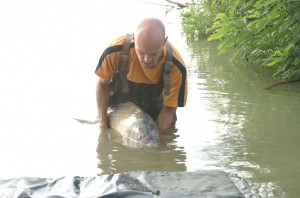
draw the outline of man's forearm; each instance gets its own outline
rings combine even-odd
[[[97,81],[96,90],[96,98],[98,114],[99,122],[99,126],[102,128],[108,128],[107,113],[108,103],[109,97],[109,93],[108,82],[103,80],[99,78]]]

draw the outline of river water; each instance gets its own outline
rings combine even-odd
[[[217,55],[216,43],[203,40],[188,42],[181,31],[179,14],[176,10],[166,13],[162,1],[134,1],[112,0],[106,2],[93,0],[77,1],[58,0],[45,1],[31,0],[25,1],[11,0],[0,3],[0,145],[0,178],[9,178],[29,176],[34,177],[79,176],[91,176],[140,170],[169,171],[193,171],[209,169],[218,169],[230,172],[236,172],[262,197],[297,197],[300,193],[300,141],[300,85],[297,83],[275,87],[269,91],[262,88],[272,82],[269,71],[242,63],[231,63],[228,55]],[[94,71],[103,48],[116,36],[132,31],[136,23],[144,16],[158,16],[165,22],[170,41],[180,52],[188,68],[189,92],[187,107],[178,109],[178,120],[174,129],[170,132],[162,135],[159,147],[155,149],[133,149],[122,145],[119,138],[111,135],[100,137],[97,125],[82,125],[71,118],[94,119],[96,115],[95,98],[95,78]]]

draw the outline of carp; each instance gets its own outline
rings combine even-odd
[[[125,144],[134,147],[154,147],[158,145],[159,139],[159,133],[155,123],[151,116],[135,104],[131,102],[127,102],[125,103],[121,103],[112,108],[108,113],[108,121],[109,127],[121,134],[124,139]],[[74,119],[82,123],[89,124],[94,124],[98,122],[98,120],[92,121],[83,120],[79,119]]]

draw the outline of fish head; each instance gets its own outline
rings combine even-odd
[[[159,141],[159,137],[158,130],[155,123],[151,118],[148,119],[139,119],[134,126],[131,127],[130,132],[131,139],[133,139],[144,146],[149,147],[155,147],[157,146]]]

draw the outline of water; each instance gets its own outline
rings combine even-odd
[[[170,12],[166,15],[163,6],[158,5],[161,1],[150,1],[154,4],[131,1],[116,0],[107,2],[93,0],[83,1],[21,1],[13,0],[0,2],[0,8],[0,154],[1,158],[0,169],[0,178],[7,178],[28,176],[39,177],[74,176],[93,176],[102,174],[141,170],[172,171],[195,171],[205,169],[218,169],[236,172],[249,183],[252,188],[263,197],[297,197],[300,192],[299,185],[300,150],[299,139],[300,85],[296,83],[275,87],[270,90],[262,89],[272,81],[269,72],[240,63],[230,63],[227,55],[217,56],[216,44],[201,40],[190,44],[181,33],[177,12]],[[99,137],[98,125],[82,125],[71,118],[94,119],[96,115],[94,70],[103,49],[109,41],[120,34],[129,32],[141,18],[149,15],[161,17],[166,25],[169,39],[181,53],[188,67],[189,91],[187,107],[178,109],[178,121],[173,132],[162,135],[159,147],[154,149],[131,149],[122,145],[119,138],[109,134],[105,137]]]
[[[197,90],[189,93],[196,96],[188,102],[195,103],[202,107],[202,111],[198,108],[188,110],[189,114],[192,110],[198,116],[199,122],[198,131],[192,130],[192,134],[197,133],[207,133],[216,135],[203,145],[201,149],[195,152],[194,156],[204,155],[199,161],[207,160],[210,164],[204,164],[210,167],[220,167],[232,171],[236,171],[263,197],[297,197],[300,191],[299,186],[295,183],[299,183],[299,147],[298,142],[300,137],[299,132],[299,104],[300,100],[299,83],[278,86],[269,90],[263,89],[274,80],[270,77],[271,72],[242,63],[230,63],[227,55],[216,56],[216,43],[212,43],[202,40],[188,45],[196,66],[190,69],[191,86]],[[194,139],[201,138],[203,135],[195,135]],[[201,127],[202,122],[210,125]],[[187,145],[195,148],[198,143],[194,145]],[[194,160],[192,164],[198,164]]]

